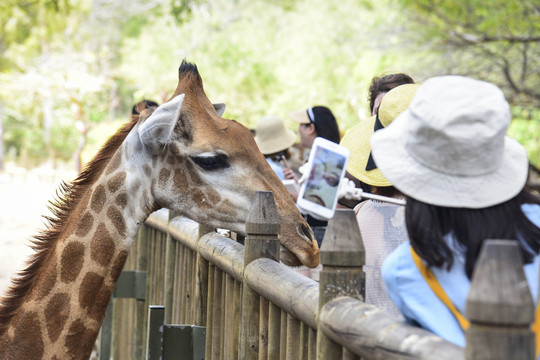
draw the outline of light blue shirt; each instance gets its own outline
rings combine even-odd
[[[270,158],[266,158],[266,159],[268,163],[271,167],[278,177],[279,179],[283,181],[285,179],[282,167],[275,162]]]
[[[465,335],[458,322],[452,313],[439,299],[425,281],[412,258],[410,250],[410,242],[402,244],[385,259],[382,268],[383,279],[390,297],[399,309],[407,321],[430,331],[448,341],[460,346],[465,347]],[[470,287],[470,282],[465,273],[464,258],[459,252],[454,251],[454,263],[449,272],[441,268],[430,268],[454,305],[461,314],[465,315],[466,300]],[[540,254],[534,257],[533,262],[525,265],[524,270],[534,303],[538,304]],[[521,209],[533,223],[540,228],[540,206],[535,204],[524,204]],[[447,237],[447,242],[451,247],[455,242]]]

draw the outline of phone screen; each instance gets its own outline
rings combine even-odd
[[[338,194],[339,184],[344,175],[348,156],[348,152],[342,147],[334,143],[327,141],[321,145],[321,141],[317,141],[312,148],[313,153],[310,156],[310,168],[308,177],[302,187],[298,204],[303,208],[323,217],[331,218],[335,210]]]

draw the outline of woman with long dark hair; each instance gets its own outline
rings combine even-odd
[[[511,119],[510,108],[501,90],[489,83],[460,76],[442,76],[427,80],[418,90],[408,109],[404,112],[388,127],[374,134],[371,141],[374,161],[385,177],[406,196],[405,218],[410,241],[399,246],[384,262],[382,272],[384,281],[390,296],[407,320],[431,331],[445,339],[461,346],[465,345],[464,329],[467,325],[464,315],[473,270],[479,256],[482,244],[487,239],[509,239],[517,241],[523,256],[524,269],[532,297],[538,303],[540,253],[540,199],[525,188],[528,172],[528,159],[524,148],[516,141],[505,135]]]

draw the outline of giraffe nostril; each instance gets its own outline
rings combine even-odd
[[[309,226],[306,223],[302,222],[298,222],[300,223],[297,223],[297,228],[298,232],[301,236],[305,236],[309,241],[312,244],[315,239],[315,237],[313,232]]]

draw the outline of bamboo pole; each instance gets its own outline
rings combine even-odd
[[[299,359],[300,350],[299,347],[302,344],[299,344],[298,338],[300,334],[301,325],[299,320],[293,317],[292,315],[288,314],[287,317],[287,333],[286,352],[286,356],[287,360],[291,359]]]
[[[195,317],[197,306],[196,299],[198,271],[197,266],[198,266],[197,261],[197,252],[190,249],[189,250],[191,258],[191,277],[190,275],[191,281],[191,307],[189,313],[190,324],[195,324],[196,320],[196,315]]]
[[[281,316],[281,311],[278,306],[269,301],[268,326],[268,359],[278,359],[280,350],[280,338]]]
[[[217,233],[212,233],[202,237],[198,245],[198,251],[204,259],[214,264],[232,276],[238,281],[243,281],[244,263],[244,246],[229,238],[223,236]]]
[[[283,310],[315,329],[317,328],[317,320],[316,322],[319,294],[319,284],[313,280],[297,272],[292,268],[268,259],[262,258],[251,262],[246,268],[244,274],[244,278],[249,287],[276,305]]]
[[[288,314],[284,311],[282,309],[281,314],[281,318],[280,323],[281,321],[280,338],[280,360],[286,360],[287,338],[288,333],[287,328],[288,327],[287,318]]]
[[[207,330],[208,332],[207,318],[208,298],[209,278],[209,262],[201,256],[200,251],[197,251],[196,279],[194,301],[196,310],[195,319],[195,325],[203,326],[207,326]],[[199,225],[198,232],[198,243],[199,243],[203,235],[214,231],[210,228]]]
[[[214,288],[215,270],[215,266],[210,263],[208,273],[208,290],[207,307],[206,314],[207,312],[206,322],[206,326],[207,330],[206,335],[206,344],[205,348],[206,360],[212,360],[212,352],[213,328],[213,320],[214,294],[213,290]]]
[[[224,353],[225,345],[224,345],[226,329],[228,327],[225,321],[225,316],[228,309],[226,301],[226,278],[227,274],[223,271],[221,271],[221,292],[220,299],[221,307],[220,322],[221,326],[220,337],[220,353],[222,358],[224,358]]]
[[[147,320],[145,302],[146,304],[147,292],[145,290],[145,299],[136,299],[135,329],[135,346],[137,347],[136,352],[136,359],[142,359],[146,351],[146,326]],[[147,236],[148,230],[147,226],[143,224],[140,229],[137,238],[137,250],[136,269],[138,270],[147,272],[148,255],[147,250]]]
[[[300,328],[299,345],[298,343],[299,349],[299,354],[298,358],[301,359],[308,359],[309,337],[309,326],[302,322],[300,322]]]
[[[260,308],[259,313],[260,311],[259,330],[259,360],[263,360],[267,359],[268,355],[268,342],[269,310],[269,302],[264,297],[260,297]]]
[[[234,323],[234,279],[228,274],[226,274],[225,281],[226,284],[225,289],[225,293],[226,303],[225,307],[226,311],[224,311],[225,317],[224,328],[225,332],[224,337],[224,358],[229,359],[234,359],[234,326],[232,326]]]
[[[272,193],[267,191],[257,191],[246,222],[246,231],[248,235],[245,240],[244,259],[244,268],[254,260],[263,257],[279,261],[279,244],[278,235],[280,231],[280,223],[274,198]],[[245,282],[243,286],[240,349],[239,355],[241,359],[258,359],[259,338],[259,295],[251,289]]]
[[[212,359],[221,359],[221,327],[222,329],[221,317],[222,307],[221,309],[222,301],[222,271],[218,267],[214,267],[213,299],[212,316],[212,327],[211,331],[212,343]]]
[[[310,327],[309,329],[308,354],[308,359],[311,360],[316,360],[317,335],[316,331]]]
[[[232,356],[232,359],[238,359],[239,357],[240,339],[239,341],[242,309],[242,294],[243,286],[241,282],[234,280],[234,303],[233,307],[234,311],[233,336],[233,342],[232,347],[234,352],[234,356]]]
[[[392,316],[383,310],[354,298],[343,296],[334,299],[325,304],[319,315],[319,332],[323,331],[329,338],[347,348],[355,354],[367,359],[379,359],[452,360],[464,360],[464,349],[445,340],[428,331],[418,327],[409,325],[402,321],[397,320]]]
[[[175,242],[167,228],[165,243],[165,267],[164,271],[165,281],[163,292],[164,292],[164,298],[163,302],[165,307],[164,320],[165,324],[172,324],[173,301],[176,294],[174,294],[175,270],[176,266],[175,249]],[[169,224],[174,215],[173,211],[169,210],[168,222]]]

